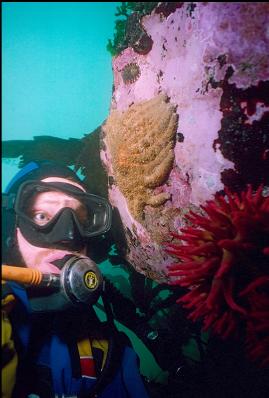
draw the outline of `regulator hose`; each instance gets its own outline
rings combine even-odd
[[[2,265],[2,279],[6,281],[12,281],[21,284],[43,288],[49,288],[56,291],[60,291],[65,298],[66,299],[74,304],[80,303],[89,304],[94,304],[98,299],[103,288],[103,277],[96,264],[90,258],[82,256],[70,256],[65,263],[60,273],[61,274],[43,273],[39,270],[30,268],[25,268],[7,265]]]

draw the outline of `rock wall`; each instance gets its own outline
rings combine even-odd
[[[205,2],[189,3],[179,3],[171,10],[163,4],[139,22],[151,40],[149,51],[142,54],[129,47],[113,59],[114,87],[110,114],[103,128],[103,146],[101,157],[110,178],[109,194],[112,205],[118,208],[123,224],[128,247],[127,260],[140,272],[157,281],[167,281],[167,267],[174,260],[164,251],[163,243],[173,239],[171,233],[188,224],[185,214],[192,210],[201,212],[200,206],[214,198],[215,192],[222,192],[225,186],[234,192],[240,192],[250,183],[255,190],[260,184],[269,185],[269,22],[269,3],[214,3]],[[152,162],[149,168],[145,167],[145,162]]]

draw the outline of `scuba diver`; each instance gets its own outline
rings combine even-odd
[[[104,279],[96,264],[89,258],[88,251],[92,238],[105,234],[111,228],[112,210],[110,204],[103,198],[86,192],[82,182],[71,169],[48,161],[37,162],[33,161],[23,167],[11,181],[7,188],[2,200],[3,214],[3,238],[2,276],[5,281],[2,285],[2,396],[15,398],[34,397],[46,398],[55,397],[147,398],[148,393],[139,370],[138,357],[126,336],[118,331],[113,321],[113,315],[106,295]],[[103,301],[107,320],[101,322],[93,307],[99,298]]]

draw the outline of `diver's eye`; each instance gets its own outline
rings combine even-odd
[[[33,218],[33,221],[37,224],[42,226],[43,225],[44,225],[50,221],[50,217],[47,213],[43,212],[37,212],[39,213],[35,213],[32,218]]]

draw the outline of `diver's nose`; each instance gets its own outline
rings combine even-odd
[[[72,211],[70,208],[66,208],[62,213],[56,223],[53,229],[53,243],[66,245],[80,242],[84,241],[80,233]]]

